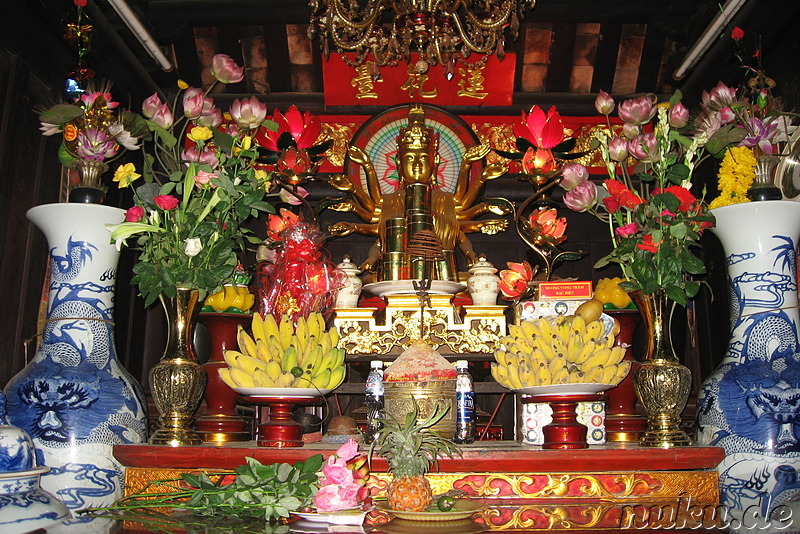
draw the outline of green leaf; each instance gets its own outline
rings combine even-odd
[[[39,116],[39,120],[50,124],[63,125],[75,119],[84,115],[84,110],[79,106],[71,104],[58,104],[43,112]]]
[[[685,307],[687,302],[686,295],[682,289],[678,287],[674,286],[669,286],[665,288],[666,295],[672,300],[681,305]]]

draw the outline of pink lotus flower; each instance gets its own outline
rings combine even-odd
[[[758,146],[761,151],[765,154],[773,154],[772,140],[778,132],[776,122],[768,119],[763,122],[756,117],[750,117],[746,128],[747,134],[740,143],[740,146],[751,147]]]
[[[571,210],[577,212],[584,212],[593,207],[597,201],[597,185],[590,180],[586,180],[565,194],[563,200],[565,205]]]
[[[641,97],[626,100],[620,103],[618,107],[618,115],[625,123],[637,125],[642,125],[648,123],[655,115],[657,111],[654,98],[651,96],[646,95]]]
[[[115,155],[118,150],[118,146],[114,138],[109,136],[106,131],[95,128],[87,128],[79,132],[76,143],[76,152],[79,158],[93,160],[102,161]]]
[[[214,108],[210,113],[201,115],[196,121],[196,125],[212,128],[216,128],[221,125],[223,121],[223,117],[222,112],[218,108]]]
[[[250,130],[259,127],[266,118],[267,112],[267,106],[259,101],[256,97],[252,97],[239,100],[234,100],[231,105],[230,109],[230,113],[233,119],[238,125],[241,128]]]
[[[736,102],[736,89],[728,86],[721,81],[709,92],[703,91],[701,98],[701,105],[705,108],[714,111],[718,111],[725,108],[729,108]]]
[[[125,222],[137,222],[141,221],[144,216],[145,211],[143,207],[139,206],[131,206],[125,213]]]
[[[622,127],[622,136],[630,140],[632,139],[641,133],[641,126],[634,124],[624,123]]]
[[[522,111],[520,120],[515,122],[513,126],[514,135],[525,139],[538,148],[543,149],[549,149],[554,147],[561,143],[564,139],[564,127],[559,114],[555,106],[551,107],[547,114],[540,108],[534,105],[527,115]]]
[[[613,136],[609,142],[608,146],[609,152],[609,156],[612,161],[619,162],[625,161],[628,157],[628,142],[624,139],[618,136]]]
[[[668,123],[674,128],[682,128],[688,124],[689,120],[689,110],[679,102],[668,109]]]
[[[152,119],[155,114],[158,110],[163,104],[159,98],[157,93],[155,93],[146,99],[145,99],[142,105],[142,109],[143,115],[149,119]]]
[[[236,83],[241,81],[244,76],[244,71],[243,67],[239,67],[230,56],[223,54],[218,54],[213,57],[211,67],[211,72],[218,81],[224,84]]]
[[[314,145],[321,132],[321,125],[318,117],[312,116],[308,110],[303,115],[293,104],[287,111],[285,115],[278,110],[276,110],[271,119],[277,123],[278,127],[277,131],[268,130],[260,140],[265,148],[272,151],[279,151],[288,147],[279,147],[279,140],[284,133],[288,132],[298,149],[307,149]]]
[[[615,103],[613,99],[609,94],[602,90],[600,90],[596,98],[595,103],[595,107],[599,114],[609,116],[615,107]]]
[[[571,190],[588,179],[588,171],[584,165],[575,162],[571,162],[564,165],[561,172],[562,176],[560,183],[561,187],[567,191]]]
[[[165,129],[169,129],[173,125],[174,121],[174,117],[170,108],[167,104],[161,104],[154,113],[151,119],[155,123],[159,126]]]
[[[302,205],[302,199],[308,196],[308,191],[302,187],[298,186],[294,188],[293,192],[289,192],[282,188],[279,193],[279,197],[281,201],[291,205]]]
[[[179,200],[175,197],[171,195],[158,195],[153,198],[154,203],[160,208],[166,211],[170,211],[174,209],[178,206]]]
[[[629,154],[640,161],[647,163],[656,162],[660,160],[660,155],[657,141],[654,135],[650,133],[638,135],[628,143]]]
[[[184,92],[183,105],[184,115],[191,120],[199,119],[202,115],[210,115],[214,113],[215,108],[213,99],[206,97],[203,91],[197,88],[189,88]]]
[[[80,98],[81,102],[84,104],[84,108],[90,108],[94,106],[96,102],[104,104],[105,107],[109,109],[114,109],[119,106],[119,103],[111,101],[112,95],[108,92],[94,92],[87,94],[82,94]]]

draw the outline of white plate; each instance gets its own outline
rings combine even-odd
[[[590,383],[570,383],[568,384],[555,384],[523,388],[514,390],[515,392],[533,396],[554,395],[570,395],[593,394],[603,392],[616,386],[612,384]]]
[[[353,510],[345,510],[336,512],[324,513],[313,513],[293,512],[291,513],[307,521],[317,523],[323,523],[339,525],[360,525],[363,523],[366,513],[358,508]]]
[[[232,388],[238,393],[243,396],[258,397],[302,398],[311,398],[323,396],[331,392],[331,389],[298,388]]]
[[[404,294],[415,294],[416,291],[413,286],[414,280],[388,280],[390,281],[377,282],[365,285],[362,289],[380,297],[389,295]],[[432,280],[428,293],[434,295],[442,295],[455,294],[466,290],[466,285],[456,282],[440,280]]]

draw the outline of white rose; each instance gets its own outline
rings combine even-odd
[[[193,257],[200,253],[203,247],[200,238],[187,238],[185,241],[185,251],[184,251],[187,256]]]

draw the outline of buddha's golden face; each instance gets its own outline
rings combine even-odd
[[[412,148],[406,147],[399,151],[397,165],[401,180],[406,184],[413,183],[432,183],[437,163],[435,155],[430,153],[427,149],[421,148]]]

